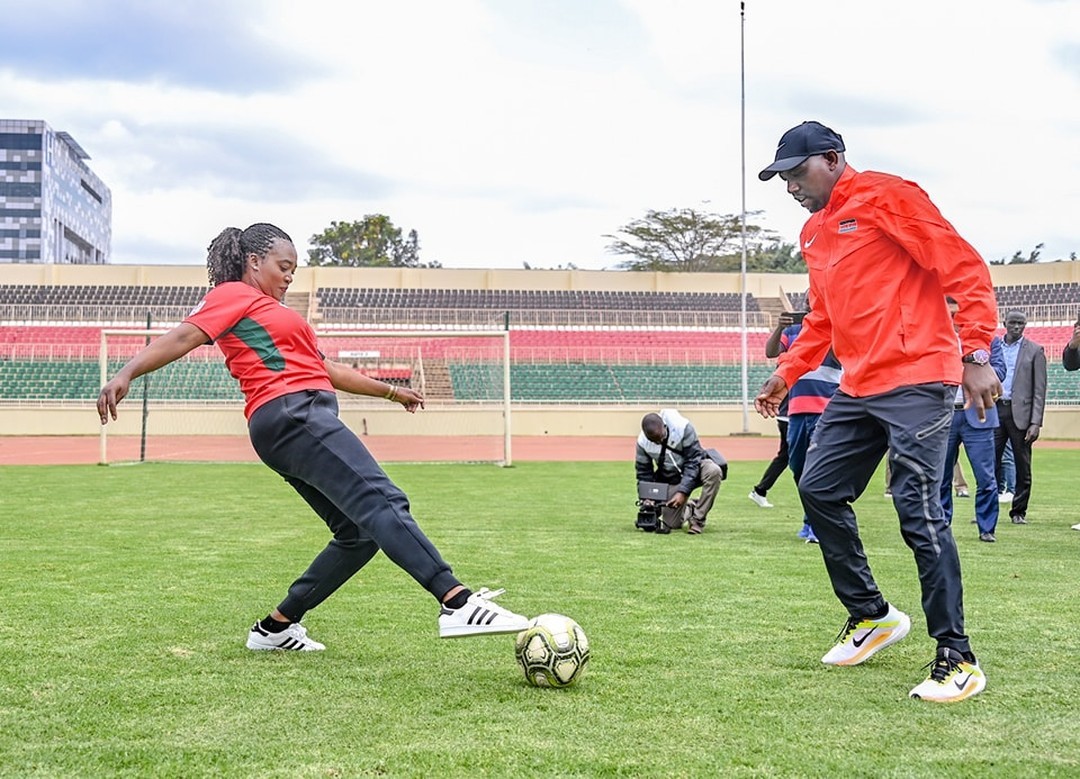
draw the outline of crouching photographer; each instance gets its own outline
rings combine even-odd
[[[704,529],[707,517],[712,508],[722,481],[727,476],[727,463],[716,449],[703,450],[691,422],[673,409],[664,409],[657,413],[646,414],[642,420],[642,430],[637,439],[635,466],[639,490],[637,528],[664,533],[687,526],[687,533],[700,534]],[[697,499],[689,496],[698,486],[702,489]]]

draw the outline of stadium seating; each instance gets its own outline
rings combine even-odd
[[[1066,372],[1059,358],[1055,359],[1050,358],[1048,362],[1047,391],[1047,405],[1071,405],[1080,404],[1080,375],[1075,372]]]
[[[176,286],[101,285],[0,285],[0,305],[41,305],[74,306],[89,305],[110,306],[194,306],[206,292],[207,287]]]
[[[995,287],[995,291],[999,309],[1016,308],[1043,305],[1064,305],[1080,307],[1080,284],[1072,283],[1049,283],[1041,284],[1006,286]]]
[[[511,395],[514,402],[700,402],[704,400],[720,402],[734,402],[742,398],[741,367],[726,365],[626,365],[572,362],[547,364],[513,364],[511,372]],[[757,389],[771,371],[767,366],[757,366],[750,374],[750,391]],[[457,374],[476,370],[475,366],[459,366],[452,367],[455,378],[455,392],[466,383],[458,379]]]
[[[736,293],[580,290],[413,289],[325,287],[315,291],[319,310],[336,309],[347,316],[350,310],[377,309],[406,323],[409,311],[541,312],[553,322],[510,326],[511,393],[515,402],[573,402],[734,401],[742,398],[742,335],[729,315],[740,310],[742,297]],[[23,310],[13,324],[0,326],[0,400],[92,400],[99,390],[101,321],[113,321],[99,313],[113,307],[132,320],[126,327],[137,328],[145,310],[162,305],[178,312],[194,306],[207,290],[198,286],[78,285],[0,285],[0,307],[42,307],[50,313],[38,324],[26,324]],[[422,349],[424,378],[434,395],[463,402],[498,399],[502,367],[490,359],[490,345],[471,349],[475,339],[450,337],[425,340]],[[154,373],[152,395],[160,399],[237,401],[242,397],[213,347],[201,347],[192,357]],[[1026,335],[1046,347],[1050,376],[1049,404],[1080,404],[1080,380],[1060,369],[1060,351],[1071,336],[1075,311],[1066,319],[1042,319],[1028,327]],[[1057,306],[1056,312],[1080,306],[1080,284],[1041,284],[997,288],[999,307]],[[415,381],[417,349],[406,344],[400,355],[381,343],[379,360],[353,360],[358,370],[401,385]],[[763,355],[769,327],[755,326],[745,335],[751,390],[759,386],[773,366]],[[111,336],[108,349],[114,368],[145,344],[145,336]],[[628,314],[702,312],[704,325],[684,325],[671,316],[659,327],[652,320],[615,319],[620,312]],[[334,338],[325,341],[330,357],[371,348],[363,339]],[[788,304],[797,309],[804,307],[806,292],[788,293]],[[71,320],[51,323],[57,306],[73,313]],[[770,321],[759,300],[749,296],[748,308]],[[775,315],[779,301],[773,301],[764,309]]]
[[[8,360],[0,360],[0,400],[95,400],[101,387],[99,362],[95,361],[77,360]],[[154,400],[238,401],[243,399],[237,384],[228,373],[222,362],[182,361],[168,365],[150,375],[151,395]],[[145,376],[132,384],[131,397],[140,397]],[[122,365],[122,361],[110,362],[109,371],[114,372]]]
[[[501,290],[343,288],[327,287],[318,290],[316,294],[321,308],[359,308],[426,309],[455,308],[509,310],[542,309],[557,310],[693,311],[735,312],[741,310],[741,295],[733,293],[616,291],[606,290]],[[760,311],[759,302],[749,295],[748,310]]]
[[[787,293],[788,301],[790,303],[792,311],[803,311],[807,310],[808,291],[801,291],[803,292]]]

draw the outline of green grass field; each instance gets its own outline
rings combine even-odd
[[[632,463],[524,463],[507,470],[490,466],[398,465],[387,469],[409,495],[421,525],[468,585],[508,588],[501,602],[522,613],[561,612],[578,619],[590,637],[593,659],[582,683],[563,691],[530,688],[514,664],[512,635],[439,640],[434,600],[382,555],[304,621],[313,636],[329,646],[323,653],[250,653],[242,644],[251,621],[266,614],[329,537],[321,523],[283,482],[261,465],[151,465],[131,467],[6,467],[0,473],[0,775],[70,777],[590,777],[1077,776],[1080,772],[1080,545],[1075,488],[1080,452],[1037,450],[1030,526],[999,525],[997,545],[978,543],[968,500],[960,500],[956,528],[964,566],[968,628],[989,680],[987,691],[968,702],[941,706],[906,698],[935,650],[922,619],[915,568],[878,477],[858,506],[866,549],[884,595],[913,616],[912,635],[859,668],[826,668],[819,661],[846,619],[827,582],[818,550],[794,538],[802,520],[790,477],[769,494],[777,508],[761,511],[745,498],[765,463],[735,463],[704,535],[655,536],[634,530]]]

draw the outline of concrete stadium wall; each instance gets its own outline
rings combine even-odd
[[[445,289],[503,289],[706,292],[742,292],[741,277],[736,273],[683,273],[564,270],[371,268],[301,267],[293,283],[293,292],[309,292],[322,287],[355,287]],[[12,264],[4,266],[4,284],[198,286],[207,284],[205,265],[107,265],[101,266]],[[994,286],[1008,286],[1059,283],[1080,283],[1080,261],[1015,265],[989,266]],[[757,297],[777,297],[781,291],[787,293],[804,291],[808,284],[806,274],[756,274],[747,275],[747,292]]]
[[[683,273],[564,270],[450,269],[302,267],[297,273],[291,288],[292,292],[310,292],[323,287],[359,288],[571,290],[705,292],[741,292],[740,274],[712,273],[691,274]],[[17,264],[4,267],[5,283],[23,285],[88,285],[199,286],[207,284],[206,268],[201,265],[121,265],[87,266]],[[781,289],[788,292],[800,292],[806,289],[807,283],[805,274],[749,274],[746,291],[756,296],[776,297]]]
[[[340,416],[353,430],[371,435],[450,436],[501,435],[501,410],[489,408],[432,406],[412,416],[390,406],[345,405]],[[512,406],[512,435],[583,437],[582,447],[591,436],[636,435],[642,415],[658,408],[648,405],[590,406]],[[88,404],[61,404],[29,407],[0,406],[0,436],[52,436],[99,435],[100,427],[94,408]],[[197,406],[151,409],[152,435],[247,435],[246,424],[240,406]],[[680,406],[702,437],[722,437],[744,433],[776,437],[776,421],[761,419],[751,407],[745,415],[741,406]],[[1042,436],[1047,439],[1080,440],[1080,408],[1052,408],[1047,411]],[[121,405],[119,419],[109,427],[111,435],[139,435],[142,409],[136,399]]]

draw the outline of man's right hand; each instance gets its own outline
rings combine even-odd
[[[763,385],[754,402],[755,408],[762,417],[771,418],[778,416],[781,403],[788,393],[788,388],[785,382],[777,375],[772,375]]]
[[[679,508],[683,506],[687,499],[687,495],[681,492],[676,492],[667,502],[665,505],[674,508]]]
[[[966,405],[975,409],[978,420],[982,423],[986,418],[985,409],[993,407],[1002,394],[1002,387],[993,368],[989,365],[978,365],[964,362],[962,384]]]
[[[784,329],[793,325],[794,323],[794,319],[790,313],[784,312],[779,315],[777,329]]]

